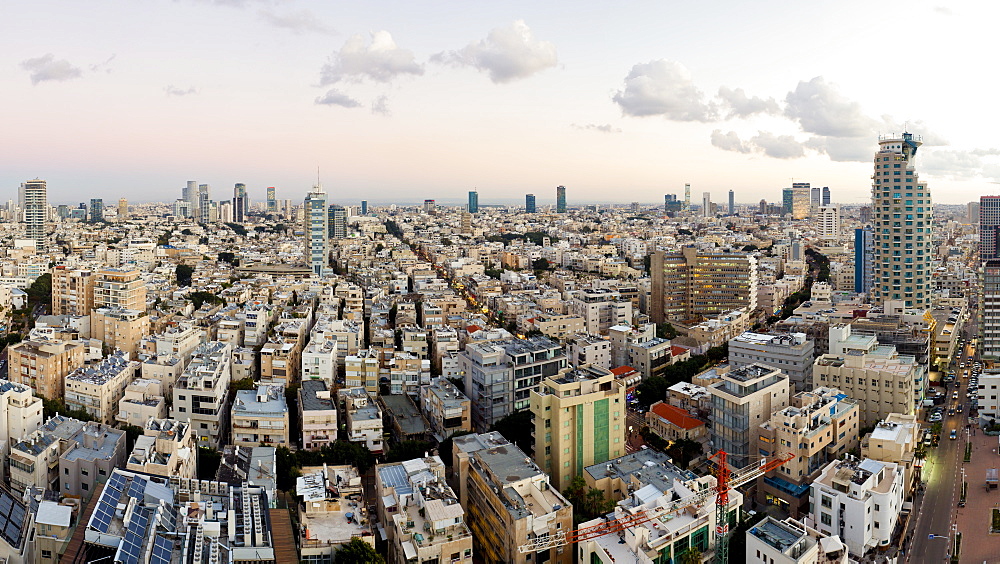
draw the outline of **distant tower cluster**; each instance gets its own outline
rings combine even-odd
[[[267,213],[277,213],[278,209],[278,206],[276,198],[276,192],[275,187],[268,187],[266,191],[266,209]]]
[[[525,199],[525,212],[528,213],[533,214],[537,212],[536,203],[536,198],[534,194],[526,194]]]
[[[236,183],[234,187],[234,193],[232,205],[232,218],[235,223],[244,223],[246,220],[246,215],[249,209],[249,200],[245,184],[241,183]]]
[[[325,275],[328,258],[329,220],[329,212],[327,204],[327,194],[320,186],[316,186],[306,196],[304,202],[304,211],[305,251],[306,259],[314,275],[321,277]]]
[[[36,249],[40,251],[47,249],[47,239],[45,231],[45,223],[48,218],[47,185],[45,180],[36,179],[20,184],[19,198],[21,202],[21,208],[24,212],[24,221],[26,225],[26,238],[35,241]]]
[[[468,200],[467,211],[472,214],[478,213],[479,204],[478,201],[478,191],[468,191]]]
[[[559,185],[556,189],[556,213],[566,213],[567,211],[566,190],[565,186]]]
[[[930,306],[932,294],[931,273],[933,222],[932,200],[926,184],[919,181],[914,165],[915,155],[922,142],[908,132],[899,137],[885,137],[879,139],[879,149],[875,156],[872,192],[872,207],[874,211],[875,243],[875,277],[873,288],[878,304],[884,306],[889,301],[902,301],[906,308],[926,309]]]

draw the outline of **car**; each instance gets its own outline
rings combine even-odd
[[[952,409],[949,409],[947,415],[950,416],[954,416],[956,412],[954,408],[950,408]]]
[[[953,440],[957,439],[957,431],[953,429],[954,430],[951,430],[949,437],[952,441]]]
[[[943,418],[940,412],[937,412],[933,413],[929,416],[928,421],[933,423],[942,421]]]
[[[958,395],[958,391],[954,391],[952,395],[952,399],[957,400],[959,396]]]

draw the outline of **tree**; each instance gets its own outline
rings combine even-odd
[[[219,466],[221,462],[221,454],[218,450],[211,448],[202,446],[198,447],[197,458],[197,471],[199,480],[214,480]]]
[[[533,270],[538,271],[542,271],[547,270],[551,267],[549,261],[545,258],[539,258],[533,261],[532,266]]]
[[[703,556],[701,551],[695,547],[690,547],[677,555],[677,564],[701,564],[703,561]]]
[[[609,513],[614,507],[614,501],[605,500],[603,492],[595,488],[588,488],[584,478],[580,475],[576,475],[562,492],[573,507],[574,526],[577,526],[582,523]]]
[[[383,556],[376,552],[375,548],[371,545],[359,538],[355,537],[350,542],[343,545],[334,554],[333,564],[385,564],[385,560]]]
[[[226,262],[234,266],[238,266],[239,262],[234,253],[232,252],[220,252],[218,255],[218,261]]]
[[[31,285],[26,290],[29,303],[33,305],[44,305],[51,306],[51,296],[52,292],[51,285],[52,277],[51,273],[45,273],[35,279]]]
[[[693,459],[701,455],[703,451],[703,445],[696,441],[684,438],[673,441],[665,452],[672,457],[674,464],[686,470],[688,466]]]
[[[457,437],[471,434],[471,431],[457,431],[443,440],[438,446],[438,455],[448,468],[453,465],[453,440]]]
[[[516,444],[521,450],[530,455],[532,448],[532,438],[531,434],[534,427],[532,420],[532,413],[528,410],[521,410],[510,414],[503,418],[497,421],[491,426],[490,431],[494,431],[498,432],[510,442]]]
[[[656,337],[666,339],[672,339],[676,338],[678,334],[676,330],[673,325],[667,322],[661,323],[656,323]]]
[[[144,434],[144,428],[132,425],[126,425],[124,429],[126,433],[126,450],[131,452],[138,437]]]
[[[430,443],[424,441],[408,440],[399,443],[389,449],[386,458],[386,463],[401,462],[424,457],[424,455],[430,451],[432,447]]]
[[[190,286],[192,281],[192,275],[194,271],[194,267],[184,264],[178,264],[175,269],[176,281],[179,286]]]
[[[639,402],[645,409],[649,409],[652,404],[665,399],[667,390],[671,384],[664,377],[658,376],[652,376],[642,381],[636,388],[636,395]]]
[[[195,309],[200,309],[203,304],[207,302],[213,304],[225,305],[225,300],[217,295],[204,291],[199,291],[191,294],[187,297],[193,302]]]
[[[43,403],[43,418],[47,420],[54,415],[58,414],[82,421],[96,421],[96,418],[85,410],[73,409],[69,409],[61,398],[51,399],[42,397]]]
[[[233,380],[230,382],[229,389],[232,391],[247,390],[256,390],[256,383],[252,377],[247,377],[239,380]]]

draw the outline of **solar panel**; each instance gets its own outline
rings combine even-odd
[[[169,564],[173,548],[173,544],[171,541],[160,535],[156,535],[154,542],[152,553],[149,560],[149,564]]]
[[[13,546],[17,546],[19,543],[20,532],[24,524],[25,506],[12,497],[10,493],[3,490],[0,494],[0,534],[7,542]]]
[[[112,488],[118,490],[119,494],[124,488],[126,483],[127,477],[120,473],[114,472],[108,482],[105,488]]]
[[[138,500],[142,501],[146,486],[146,479],[136,475],[133,479],[128,491],[128,495]]]

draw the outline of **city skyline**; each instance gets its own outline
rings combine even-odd
[[[10,46],[0,57],[11,73],[5,99],[18,112],[8,122],[2,180],[12,192],[20,183],[37,177],[47,180],[52,203],[94,198],[173,202],[185,178],[198,178],[220,190],[245,182],[252,200],[260,201],[268,185],[297,202],[311,189],[317,164],[332,201],[367,200],[375,202],[460,199],[474,186],[485,204],[568,186],[570,202],[659,202],[665,194],[681,194],[685,182],[721,203],[733,189],[737,200],[780,202],[781,190],[797,180],[832,188],[841,204],[864,203],[869,197],[870,158],[879,136],[908,130],[924,139],[919,166],[946,203],[963,204],[991,191],[1000,169],[990,131],[978,128],[978,108],[988,107],[989,83],[967,54],[985,49],[992,6],[920,5],[902,13],[893,6],[848,2],[827,8],[775,2],[769,11],[730,2],[725,8],[664,4],[626,6],[611,14],[586,5],[510,3],[454,12],[390,2],[352,7],[233,0],[148,3],[139,10],[51,1],[10,7]],[[909,41],[924,35],[938,38],[933,49],[918,48],[905,65],[929,78],[899,97],[892,89],[871,89],[881,76],[880,42]],[[786,34],[804,19],[823,19],[824,28],[810,49],[788,49]],[[882,35],[876,23],[890,19],[908,32],[896,39]],[[961,82],[964,102],[955,105],[944,87]],[[571,30],[561,24],[568,9],[578,12]]]

